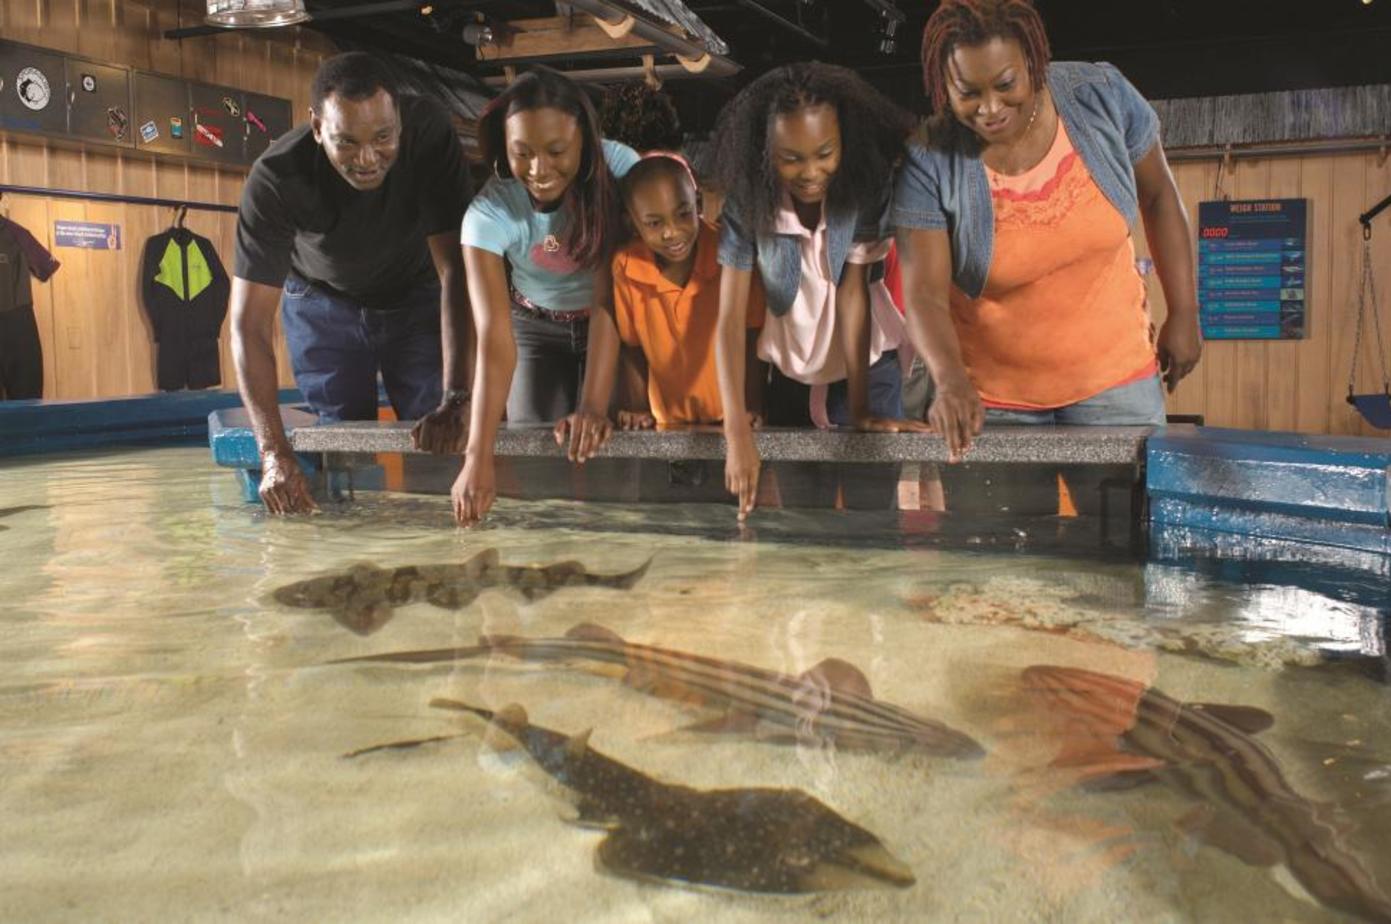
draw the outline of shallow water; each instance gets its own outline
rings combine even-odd
[[[1184,702],[1240,703],[1273,713],[1275,725],[1259,735],[1299,802],[1268,810],[1327,818],[1341,851],[1391,889],[1391,719],[1387,691],[1358,658],[1329,664],[1328,653],[1380,656],[1376,594],[1336,594],[1325,581],[1228,585],[1201,568],[1053,554],[1028,540],[1059,524],[926,524],[873,515],[762,511],[742,536],[728,509],[501,502],[485,530],[452,529],[447,498],[366,494],[311,518],[275,521],[241,500],[231,474],[208,464],[206,449],[168,449],[10,462],[0,469],[0,508],[41,505],[0,518],[0,845],[0,917],[12,920],[101,920],[800,921],[812,916],[871,921],[1331,920],[1341,915],[1315,902],[1286,870],[1250,865],[1180,823],[1202,800],[1170,783],[1092,792],[1079,768],[1054,765],[1069,732],[1020,682],[1030,665],[1063,665],[1130,678]],[[589,746],[662,781],[700,787],[797,787],[876,835],[918,877],[914,886],[783,897],[635,882],[595,866],[602,833],[569,825],[562,791],[519,751],[499,751],[482,721],[429,707],[435,696],[496,708],[519,702],[535,723],[572,735],[593,728]],[[698,703],[658,699],[587,670],[497,658],[436,665],[325,664],[368,653],[472,645],[481,633],[553,637],[582,622],[603,624],[628,640],[798,674],[830,656],[856,665],[881,699],[970,734],[990,752],[980,761],[841,750],[810,739],[790,745],[682,730],[711,714]],[[412,603],[367,637],[350,632],[323,611],[289,609],[269,597],[281,585],[369,561],[383,567],[461,562],[490,548],[509,566],[579,560],[591,572],[624,572],[652,558],[651,570],[630,590],[567,586],[531,603],[514,591],[491,588],[458,612]],[[454,733],[452,741],[346,759],[343,754],[384,742]]]

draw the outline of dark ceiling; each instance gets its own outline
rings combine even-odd
[[[1118,0],[1037,0],[1057,59],[1111,60],[1151,99],[1391,82],[1391,0]],[[922,109],[917,56],[923,25],[936,4],[933,0],[686,0],[687,5],[730,45],[730,57],[745,69],[727,80],[670,80],[665,86],[677,102],[688,131],[707,130],[722,103],[747,80],[781,63],[815,58],[852,67],[906,106]],[[497,70],[477,63],[460,36],[465,23],[480,15],[495,20],[553,16],[557,5],[549,0],[437,0],[428,16],[414,9],[318,22],[314,27],[358,45],[407,54],[482,77]],[[885,6],[894,6],[904,14],[891,48],[883,47]],[[317,13],[349,4],[312,0],[308,7]]]

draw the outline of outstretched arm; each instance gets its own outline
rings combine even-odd
[[[1169,393],[1196,367],[1202,353],[1202,343],[1197,302],[1192,233],[1184,207],[1160,144],[1156,144],[1136,165],[1135,173],[1141,213],[1147,238],[1166,301],[1167,315],[1158,336],[1157,353]]]

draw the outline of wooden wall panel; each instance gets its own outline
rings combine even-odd
[[[44,353],[46,398],[77,399],[147,393],[155,389],[154,343],[140,297],[140,267],[145,239],[170,225],[175,214],[168,208],[8,194],[0,202],[0,210],[30,230],[64,264],[52,281],[34,286],[36,312]],[[309,83],[320,62],[335,51],[321,35],[294,29],[276,30],[263,36],[244,32],[175,41],[162,38],[165,30],[201,24],[205,6],[196,0],[0,0],[0,32],[5,38],[133,67],[292,99],[296,125],[307,119]],[[236,204],[246,175],[243,169],[186,164],[91,145],[85,150],[21,136],[0,136],[0,177],[11,184]],[[53,247],[53,221],[72,220],[120,224],[123,249],[114,252]],[[213,242],[230,274],[232,268],[235,215],[190,210],[185,225]],[[223,386],[236,387],[226,326],[222,342]],[[277,357],[282,387],[294,384],[282,337],[277,336]]]
[[[1234,198],[1308,198],[1309,212],[1306,339],[1295,341],[1210,341],[1205,344],[1202,362],[1167,400],[1172,414],[1203,414],[1208,425],[1356,435],[1388,435],[1369,426],[1346,404],[1347,378],[1352,356],[1357,293],[1361,269],[1361,231],[1356,217],[1391,191],[1391,164],[1374,153],[1349,155],[1237,159],[1223,175],[1222,188]],[[1171,166],[1182,198],[1196,231],[1199,202],[1216,197],[1217,161],[1182,161]],[[1374,266],[1379,272],[1380,305],[1386,349],[1391,352],[1391,218],[1383,213],[1373,230]],[[1357,391],[1380,391],[1381,377],[1371,328],[1364,336]],[[1161,324],[1167,310],[1156,276],[1148,282],[1155,322]],[[1147,254],[1142,232],[1137,228],[1137,253]]]

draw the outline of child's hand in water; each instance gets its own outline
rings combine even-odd
[[[618,415],[618,428],[622,430],[642,430],[655,428],[656,424],[655,418],[649,411],[639,411],[619,410]]]
[[[613,430],[612,422],[606,416],[581,410],[571,414],[557,422],[554,431],[557,444],[565,448],[567,458],[574,463],[583,463],[593,456],[609,439]]]

